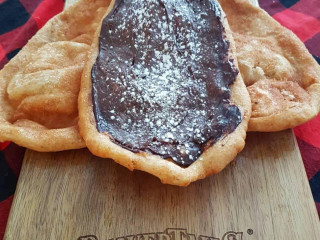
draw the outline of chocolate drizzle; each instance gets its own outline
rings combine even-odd
[[[98,131],[108,133],[113,141],[121,146],[134,152],[143,151],[159,155],[165,158],[171,158],[180,165],[187,166],[194,162],[202,153],[206,149],[224,136],[234,131],[241,121],[241,114],[239,108],[230,103],[230,91],[229,87],[235,80],[238,73],[228,55],[229,43],[226,39],[220,9],[215,0],[117,0],[112,11],[103,21],[99,41],[99,54],[92,69],[93,97],[94,112]]]

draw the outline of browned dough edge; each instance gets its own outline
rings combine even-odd
[[[279,131],[294,127],[304,123],[309,120],[315,117],[319,114],[320,110],[320,76],[319,74],[314,83],[305,88],[311,99],[310,103],[305,101],[303,106],[300,105],[293,108],[288,108],[276,114],[271,115],[266,117],[250,118],[248,130],[249,131],[272,132]],[[288,38],[288,41],[297,55],[301,55],[301,59],[305,64],[309,64],[314,66],[320,75],[320,69],[319,65],[311,55],[302,41],[290,30],[284,27],[263,10],[260,8],[248,3],[248,9],[252,8],[256,8],[258,9],[269,18],[270,22],[280,31],[282,30],[284,35]]]
[[[89,150],[95,155],[104,158],[110,158],[131,170],[137,169],[147,172],[159,178],[162,183],[183,186],[187,186],[192,182],[210,175],[221,171],[230,162],[236,157],[237,153],[241,151],[244,147],[247,127],[251,112],[251,104],[249,96],[240,74],[239,74],[231,88],[231,101],[239,107],[242,115],[242,121],[234,132],[226,136],[204,152],[193,164],[186,168],[181,167],[173,162],[162,158],[159,156],[144,152],[136,153],[131,152],[112,142],[108,136],[97,131],[95,118],[93,113],[92,94],[91,69],[98,55],[98,40],[100,33],[100,28],[96,33],[82,77],[81,86],[78,102],[79,110],[79,123],[80,133],[83,137]],[[230,57],[234,59],[235,66],[238,67],[235,55],[235,45],[226,19],[223,12],[223,24],[225,27],[227,37],[230,42]],[[114,0],[110,5],[104,17],[107,16],[112,9]]]
[[[42,152],[51,152],[72,149],[77,149],[85,147],[85,143],[79,133],[77,119],[72,126],[61,128],[49,129],[37,123],[27,119],[17,124],[10,123],[7,119],[10,119],[10,107],[6,105],[7,87],[7,83],[6,76],[19,71],[19,68],[24,68],[21,64],[26,56],[37,49],[38,43],[42,41],[43,36],[46,41],[50,42],[50,39],[47,39],[57,26],[58,21],[60,25],[63,24],[68,25],[69,21],[74,21],[77,15],[87,9],[90,3],[93,7],[97,7],[96,12],[98,11],[98,7],[108,4],[108,0],[106,1],[79,0],[73,5],[48,21],[45,26],[36,33],[29,41],[26,45],[0,72],[0,142],[7,141],[11,141],[17,144],[30,149]]]

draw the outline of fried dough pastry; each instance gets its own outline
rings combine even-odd
[[[88,148],[93,154],[105,158],[110,158],[131,170],[138,169],[155,175],[164,183],[185,186],[192,182],[222,170],[243,148],[251,108],[249,96],[237,67],[234,44],[226,18],[218,3],[214,0],[172,1],[148,0],[117,0],[112,2],[96,34],[83,72],[79,100],[79,128]]]
[[[252,5],[246,0],[219,0],[220,3],[227,16],[237,48],[237,57],[240,71],[249,92],[252,104],[252,114],[249,124],[249,131],[277,131],[293,127],[309,120],[317,115],[320,110],[320,67],[310,54],[302,42],[289,30],[285,28],[261,9]]]
[[[78,132],[78,118],[77,101],[80,85],[80,80],[84,64],[86,60],[88,50],[92,42],[92,38],[107,8],[109,0],[80,0],[74,5],[51,19],[5,67],[0,72],[0,141],[12,141],[22,146],[39,151],[57,151],[85,147],[85,144]]]

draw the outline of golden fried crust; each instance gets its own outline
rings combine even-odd
[[[76,4],[50,20],[6,66],[0,71],[0,141],[11,141],[37,151],[56,151],[80,148],[85,146],[84,142],[78,132],[77,122],[78,118],[77,101],[83,67],[87,57],[87,53],[92,42],[92,38],[105,11],[110,1],[106,0],[79,0]]]
[[[119,146],[111,141],[107,134],[100,133],[97,131],[95,118],[93,113],[92,96],[91,68],[95,61],[98,54],[98,38],[100,34],[100,30],[98,30],[95,35],[94,41],[91,48],[88,61],[85,66],[82,77],[79,99],[79,124],[80,132],[86,142],[87,146],[92,153],[103,158],[112,158],[118,163],[132,170],[136,169],[148,172],[158,177],[163,183],[175,185],[186,186],[192,182],[218,172],[222,170],[243,148],[245,139],[248,121],[251,113],[251,106],[249,96],[241,77],[239,74],[235,82],[231,87],[231,101],[238,106],[242,114],[242,121],[234,132],[226,136],[204,152],[196,161],[187,168],[183,168],[176,164],[172,161],[163,159],[159,156],[144,152],[138,153],[134,153]],[[230,42],[230,57],[233,58],[235,51],[234,43],[230,32],[226,18],[224,18],[224,25],[226,29],[226,35]],[[111,11],[113,3],[110,5],[106,15]],[[235,58],[235,64],[237,67],[237,62]]]
[[[320,67],[310,54],[301,41],[290,31],[283,27],[263,10],[250,4],[247,0],[219,0],[223,9],[226,13],[235,41],[237,49],[237,57],[241,74],[248,89],[252,103],[252,114],[249,124],[249,131],[277,131],[292,127],[301,124],[314,117],[320,112]]]

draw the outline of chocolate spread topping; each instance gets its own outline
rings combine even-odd
[[[229,43],[225,37],[225,32],[222,22],[221,10],[215,0],[117,0],[110,14],[103,21],[99,41],[99,54],[92,69],[93,97],[94,112],[99,132],[107,132],[110,136],[112,141],[125,148],[135,152],[144,151],[159,155],[165,158],[171,158],[180,165],[187,166],[194,162],[202,152],[227,134],[232,133],[241,121],[241,113],[237,106],[230,103],[230,91],[229,86],[234,82],[238,72],[233,63],[228,57]]]

